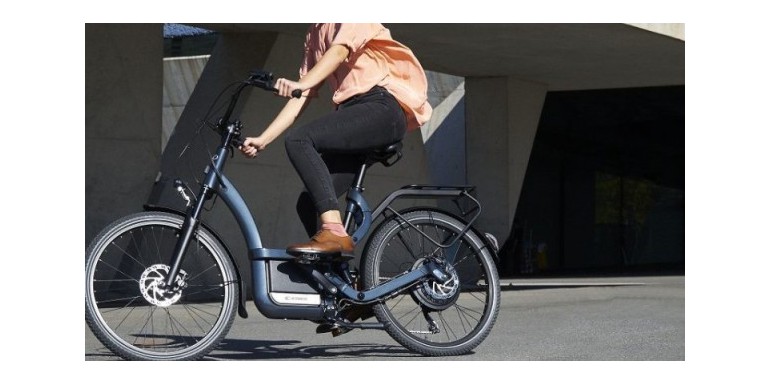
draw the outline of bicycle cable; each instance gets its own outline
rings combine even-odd
[[[225,109],[228,103],[222,103],[222,97],[230,90],[243,82],[237,81],[229,84],[220,91],[209,106],[204,115],[196,121],[197,125],[194,135],[188,141],[176,157],[178,164],[183,165],[188,175],[188,179],[192,179],[198,186],[202,185],[202,181],[191,165],[192,161],[182,159],[186,156],[195,156],[188,153],[188,150],[195,149],[197,153],[205,153],[208,160],[206,164],[211,164],[212,154],[209,141],[202,135],[204,127],[210,128],[213,132],[217,131],[218,124],[210,121],[211,117]],[[203,207],[208,211],[212,210],[216,200],[214,200],[208,208]],[[198,199],[192,189],[188,189],[193,195],[196,200]]]

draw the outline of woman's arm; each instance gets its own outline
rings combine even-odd
[[[334,45],[323,54],[321,58],[307,73],[302,79],[297,82],[282,78],[277,80],[275,86],[280,96],[287,97],[291,97],[291,92],[296,89],[300,89],[304,92],[321,84],[327,77],[333,73],[348,56],[350,52],[346,46],[340,45]]]
[[[244,155],[253,158],[269,144],[281,135],[287,129],[291,126],[304,109],[310,99],[303,97],[298,99],[294,98],[288,100],[286,104],[267,128],[263,132],[262,134],[256,137],[247,137],[240,149]]]
[[[282,77],[276,81],[275,86],[279,95],[290,99],[273,121],[259,137],[248,137],[240,148],[245,156],[254,157],[293,124],[308,102],[307,91],[319,85],[340,66],[349,54],[349,49],[342,45],[334,45],[328,49],[312,69],[298,82],[291,81]],[[292,98],[291,93],[297,89],[302,90],[304,96],[300,98]]]

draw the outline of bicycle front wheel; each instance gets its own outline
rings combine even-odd
[[[173,288],[163,286],[170,269],[170,259],[178,239],[184,218],[180,216],[161,212],[148,212],[131,215],[112,223],[97,236],[86,251],[86,321],[97,338],[109,349],[122,358],[132,360],[188,360],[199,359],[216,347],[229,330],[233,322],[239,296],[239,286],[233,264],[220,242],[207,230],[200,228],[192,238]]]
[[[442,248],[431,242],[427,236],[441,244],[449,243],[461,233],[465,225],[456,218],[437,211],[425,210],[406,213],[402,218],[394,217],[390,219],[373,234],[371,242],[364,256],[364,284],[367,289],[371,288],[418,267],[429,258],[438,258],[446,263],[446,270],[453,277],[443,284],[432,279],[419,283],[406,291],[374,306],[375,314],[390,335],[403,346],[415,352],[430,356],[457,355],[467,353],[479,345],[491,331],[499,309],[500,295],[499,280],[491,253],[482,240],[472,231],[465,232],[452,246]]]

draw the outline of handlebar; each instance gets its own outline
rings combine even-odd
[[[270,91],[275,92],[279,92],[274,86],[274,78],[272,73],[257,69],[250,72],[247,82],[250,85]],[[291,96],[294,98],[300,98],[302,95],[302,90],[298,89],[292,90]]]
[[[250,85],[270,91],[277,92],[274,86],[274,79],[272,73],[263,71],[258,69],[254,69],[249,73],[249,77],[246,82]]]
[[[231,124],[230,118],[234,110],[242,91],[248,86],[252,86],[274,92],[278,92],[274,85],[274,78],[272,73],[257,69],[250,71],[249,76],[246,81],[242,82],[232,94],[226,112],[219,120],[214,129],[222,135],[223,146],[230,146],[241,147],[244,142],[240,136],[240,131],[241,125],[240,120]],[[303,95],[301,90],[297,89],[292,91],[291,96],[295,98],[299,98]]]

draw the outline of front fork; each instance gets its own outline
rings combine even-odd
[[[235,139],[239,137],[242,123],[238,121],[228,124],[221,144],[212,158],[211,163],[206,169],[205,173],[206,175],[197,199],[193,198],[192,200],[180,190],[189,207],[185,220],[181,229],[179,239],[175,247],[170,264],[170,270],[165,282],[166,287],[172,288],[182,263],[186,251],[192,238],[197,230],[200,223],[200,215],[203,209],[205,203],[213,194],[213,186],[219,186],[219,176],[222,171],[229,152],[230,145]],[[223,124],[220,120],[220,125]]]
[[[204,185],[199,196],[189,208],[180,232],[179,238],[176,245],[170,261],[170,269],[165,282],[166,287],[173,288],[177,275],[181,267],[182,262],[191,240],[196,232],[200,223],[200,214],[206,201],[211,196],[211,191],[209,187]]]

